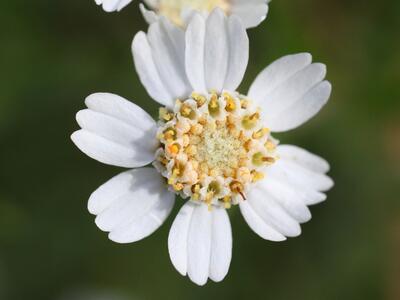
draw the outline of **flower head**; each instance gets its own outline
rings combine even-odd
[[[170,230],[168,246],[172,263],[182,275],[188,275],[193,282],[202,286],[209,279],[220,282],[227,274],[231,260],[232,236],[227,210],[238,206],[248,225],[262,238],[273,241],[282,241],[289,237],[298,236],[301,232],[300,224],[308,221],[312,217],[307,206],[326,200],[324,192],[332,188],[333,182],[326,174],[330,168],[325,160],[296,146],[282,145],[273,137],[273,133],[294,129],[313,117],[328,100],[331,90],[330,82],[324,81],[326,70],[324,64],[312,63],[311,55],[305,53],[286,56],[274,62],[260,73],[245,95],[237,91],[247,67],[249,48],[245,27],[237,16],[226,16],[222,10],[216,9],[208,17],[195,13],[185,31],[162,17],[151,25],[147,33],[140,32],[135,36],[132,46],[135,65],[140,79],[150,96],[161,105],[157,122],[133,103],[113,94],[93,94],[86,99],[87,109],[77,113],[77,121],[82,129],[72,134],[72,140],[87,155],[104,163],[133,169],[116,176],[93,193],[89,200],[89,211],[96,216],[96,223],[101,230],[108,232],[111,240],[121,243],[135,242],[148,236],[161,226],[170,213],[177,194],[185,201]],[[152,163],[154,167],[143,167]]]
[[[206,15],[216,8],[220,8],[228,15],[237,15],[242,21],[246,28],[256,27],[266,18],[268,11],[268,4],[270,0],[189,0],[143,0],[144,4],[140,3],[140,9],[146,21],[150,24],[158,20],[162,16],[166,17],[178,26],[184,26],[189,22],[191,17],[197,12]],[[119,11],[133,0],[95,0],[98,5],[102,5],[104,10],[108,12]]]
[[[166,17],[179,26],[184,26],[196,12],[200,12],[205,15],[209,14],[214,8],[219,8],[224,11],[226,15],[237,15],[242,21],[246,28],[256,27],[266,18],[268,11],[268,2],[271,0],[255,0],[251,1],[245,0],[144,0],[145,4],[152,10],[148,10],[143,4],[140,4],[140,8],[146,21],[150,24],[159,19],[159,16],[164,16]]]

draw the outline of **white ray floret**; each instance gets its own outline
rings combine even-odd
[[[311,219],[310,206],[326,200],[326,193],[334,184],[326,174],[330,166],[324,159],[296,146],[282,145],[273,137],[273,133],[294,129],[310,119],[324,106],[330,96],[331,84],[325,80],[326,68],[323,64],[313,63],[311,55],[304,53],[286,56],[274,62],[259,74],[247,94],[238,93],[237,89],[243,78],[248,61],[249,47],[246,30],[238,16],[227,16],[222,9],[216,9],[209,15],[193,14],[185,30],[162,17],[150,25],[148,33],[140,32],[135,36],[132,46],[135,66],[141,81],[150,96],[161,105],[158,121],[154,121],[148,114],[136,105],[116,95],[101,93],[90,95],[86,101],[87,108],[76,115],[81,129],[72,135],[72,140],[87,155],[103,163],[132,169],[111,179],[92,194],[89,201],[89,211],[96,216],[96,224],[100,229],[109,233],[109,238],[119,243],[134,242],[149,236],[165,221],[172,209],[176,194],[185,200],[170,230],[168,245],[171,261],[180,274],[186,275],[198,285],[204,285],[210,279],[217,282],[223,280],[229,269],[232,253],[232,234],[227,209],[238,206],[249,227],[262,238],[273,241],[281,241],[301,234],[301,224]]]

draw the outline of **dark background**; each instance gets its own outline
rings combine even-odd
[[[328,201],[312,208],[313,220],[303,226],[303,235],[283,243],[274,243],[262,240],[249,229],[236,209],[230,210],[234,236],[233,259],[228,277],[220,284],[209,282],[205,287],[199,288],[177,273],[170,262],[167,249],[168,230],[181,201],[164,226],[150,237],[138,243],[127,245],[113,244],[94,224],[94,218],[86,211],[87,199],[91,192],[123,169],[104,166],[80,153],[70,140],[69,135],[78,128],[74,118],[76,112],[84,107],[84,98],[93,92],[114,92],[134,101],[155,116],[157,107],[140,84],[132,63],[130,44],[135,33],[146,28],[135,1],[119,14],[106,14],[90,0],[55,1],[51,0],[13,0],[0,3],[0,299],[60,300],[221,299],[307,299],[400,299],[400,213],[399,209],[400,159],[400,16],[400,2],[396,0],[377,1],[345,0],[276,0],[271,3],[268,19],[259,27],[250,31],[251,49],[250,66],[240,90],[245,93],[252,80],[266,65],[283,55],[304,51],[312,52],[315,60],[328,64],[328,77],[334,88],[330,102],[317,117],[297,130],[279,136],[282,142],[300,145],[326,158],[331,164],[335,187],[328,194]]]

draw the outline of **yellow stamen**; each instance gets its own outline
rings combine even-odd
[[[220,194],[221,190],[220,184],[216,181],[212,181],[209,185],[207,190],[209,191],[207,192],[212,192],[217,195]]]
[[[246,141],[243,146],[248,153],[251,149],[252,144],[252,140],[250,139]]]
[[[275,158],[271,157],[263,157],[263,161],[266,163],[271,164],[275,162],[276,160]]]
[[[230,188],[232,192],[236,193],[241,195],[244,200],[246,200],[246,197],[244,195],[244,189],[243,184],[238,181],[232,181],[230,184]]]
[[[188,118],[192,120],[196,117],[196,113],[195,112],[189,105],[185,104],[184,103],[181,107],[180,112],[183,117]]]
[[[265,148],[270,151],[272,151],[276,149],[276,146],[272,141],[268,140],[265,144]]]
[[[184,187],[182,183],[177,183],[173,185],[173,187],[175,191],[179,191],[183,190]]]
[[[240,102],[242,110],[243,109],[247,109],[249,105],[249,101],[248,101],[244,99],[243,98]]]
[[[172,120],[173,116],[173,113],[168,111],[166,108],[162,107],[159,110],[159,117],[160,119],[168,122],[168,121]]]
[[[212,94],[208,107],[210,115],[214,117],[218,116],[220,112],[220,109],[218,101],[218,96],[216,94]]]
[[[268,128],[263,128],[259,130],[258,131],[253,133],[252,137],[255,139],[260,139],[266,135],[270,132]]]
[[[227,112],[231,112],[235,111],[236,107],[235,101],[229,93],[225,92],[223,95],[226,102],[226,105],[225,109]]]
[[[175,129],[170,127],[171,128],[167,128],[163,133],[163,136],[166,141],[172,141],[176,139],[176,135],[177,133]]]
[[[261,152],[258,152],[254,154],[252,158],[252,163],[257,166],[261,166],[265,163],[270,164],[275,162],[275,158],[266,156]]]
[[[250,130],[254,128],[257,124],[258,120],[259,122],[260,114],[257,112],[251,115],[248,115],[244,117],[243,117],[242,121],[242,125],[246,130]]]
[[[207,101],[206,97],[203,96],[197,93],[193,92],[191,95],[192,100],[193,99],[197,102],[197,106],[199,107],[203,106],[206,102]]]

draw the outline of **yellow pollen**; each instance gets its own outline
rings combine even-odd
[[[175,143],[176,144],[173,144],[169,146],[168,147],[170,153],[174,155],[178,154],[178,153],[180,149],[180,145]]]

